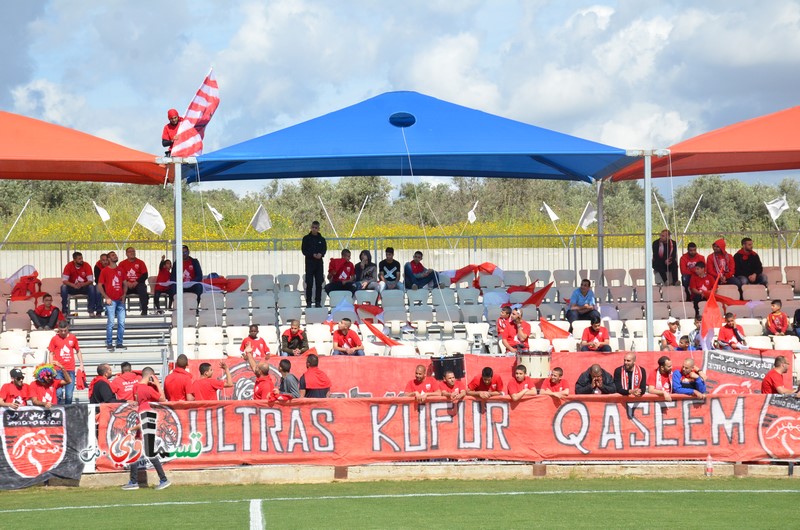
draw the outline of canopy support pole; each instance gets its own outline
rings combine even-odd
[[[602,287],[605,285],[604,272],[605,265],[604,260],[604,181],[599,179],[597,186],[597,197],[598,211],[597,215],[598,229],[598,261],[599,283]]]

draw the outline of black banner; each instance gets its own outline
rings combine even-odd
[[[3,455],[0,459],[0,489],[20,489],[41,483],[55,477],[75,480],[80,479],[84,466],[79,454],[86,448],[88,435],[87,429],[88,409],[86,405],[71,405],[55,407],[48,409],[37,407],[21,407],[16,410],[6,407],[0,408],[0,443]]]

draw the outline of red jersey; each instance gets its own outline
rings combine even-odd
[[[148,272],[146,265],[142,260],[136,258],[132,261],[128,258],[118,265],[118,267],[122,272],[126,281],[137,282],[142,275]]]
[[[165,292],[169,290],[169,286],[165,285],[160,285],[170,281],[170,272],[167,268],[163,268],[159,270],[156,281],[156,285],[154,286],[154,290],[158,292]]]
[[[706,260],[706,271],[708,275],[716,278],[721,273],[723,278],[731,278],[734,274],[735,268],[733,255],[723,252],[721,256],[718,256],[714,253],[709,255]]]
[[[328,271],[332,282],[343,282],[355,277],[355,272],[354,266],[351,261],[347,261],[343,258],[331,258]]]
[[[255,360],[262,360],[271,352],[263,338],[252,339],[250,336],[243,338],[240,348],[240,352],[244,353],[249,344],[252,348],[252,355]]]
[[[503,384],[501,378],[496,374],[492,376],[491,381],[489,385],[484,385],[481,375],[475,376],[470,382],[468,386],[469,390],[474,391],[493,391],[502,392],[503,388]]]
[[[117,399],[128,401],[134,400],[134,388],[141,379],[141,376],[131,372],[125,372],[116,375],[110,385],[111,390],[113,391]]]
[[[501,316],[497,318],[496,324],[496,328],[497,336],[502,337],[504,336],[505,330],[508,324],[509,319]]]
[[[0,387],[0,402],[9,403],[16,403],[20,405],[25,405],[30,397],[29,385],[24,383],[22,385],[19,389],[12,381]]]
[[[774,335],[780,333],[786,333],[789,324],[788,317],[784,312],[780,311],[777,313],[771,313],[767,316],[766,323],[769,334]]]
[[[688,252],[682,255],[679,261],[681,275],[694,275],[695,267],[696,264],[701,262],[705,263],[705,257],[697,253],[693,256],[689,256]]]
[[[196,273],[194,265],[195,261],[191,258],[183,260],[183,281],[186,282],[195,281],[196,277]]]
[[[256,379],[253,394],[253,400],[267,400],[272,393],[274,388],[274,384],[272,378],[269,376],[261,376]]]
[[[64,339],[58,335],[53,336],[48,346],[48,350],[52,355],[53,359],[59,362],[62,366],[64,370],[70,371],[74,371],[76,365],[75,358],[76,354],[80,349],[77,338],[73,334],[69,333]]]
[[[178,122],[174,126],[170,121],[165,125],[162,131],[162,140],[166,140],[172,142],[173,142],[176,135],[181,122],[183,118],[179,118]]]
[[[609,340],[609,334],[606,328],[600,326],[596,332],[590,327],[587,327],[584,331],[582,336],[582,340],[590,344],[594,342],[601,343]]]
[[[658,369],[656,369],[647,373],[647,386],[655,389],[664,391],[671,394],[672,373],[663,376]]]
[[[79,283],[90,282],[94,280],[93,273],[91,266],[85,262],[79,267],[77,267],[74,261],[70,261],[63,269],[62,280],[72,283]]]
[[[152,410],[150,403],[153,402],[158,402],[160,399],[160,394],[156,388],[147,384],[138,383],[134,385],[134,397],[138,404],[138,412],[140,413],[146,411]]]
[[[694,274],[690,280],[689,286],[690,290],[695,290],[699,291],[702,295],[704,299],[707,299],[714,285],[715,278],[708,274],[701,278],[698,274]]]
[[[783,375],[773,368],[767,373],[762,382],[761,391],[762,394],[778,394],[778,388],[784,386],[784,382]]]
[[[540,391],[548,390],[554,392],[560,392],[564,390],[568,390],[569,386],[563,377],[556,383],[552,383],[551,378],[547,376],[543,381],[540,388]]]
[[[459,379],[455,379],[453,387],[448,386],[444,380],[439,383],[439,390],[444,391],[450,393],[458,393],[466,391],[466,388],[463,380]]]
[[[332,336],[333,343],[339,347],[358,348],[362,347],[362,342],[356,333],[351,329],[347,330],[346,335],[337,329]]]
[[[165,396],[168,401],[186,401],[187,394],[191,394],[193,379],[190,373],[180,367],[175,367],[173,371],[165,378],[164,385]]]
[[[728,344],[733,346],[741,343],[734,333],[734,329],[724,324],[719,330],[718,337],[718,341],[724,343]],[[745,336],[744,335],[743,329],[738,323],[735,327],[741,339],[744,340]]]
[[[41,317],[46,319],[51,316],[53,311],[57,309],[55,306],[51,305],[49,309],[43,304],[41,304],[34,309],[35,314]],[[59,321],[65,320],[64,314],[59,311],[58,320]]]
[[[676,349],[678,348],[678,342],[676,337],[674,333],[673,333],[668,329],[663,332],[661,336],[665,343],[671,346]]]
[[[528,390],[536,388],[534,380],[531,378],[526,376],[522,382],[518,382],[516,378],[512,378],[509,382],[507,386],[507,394],[512,395],[518,393],[524,390]]]
[[[423,263],[412,260],[410,263],[410,268],[413,274],[420,274],[424,272],[426,269],[422,264]]]
[[[64,380],[54,380],[50,386],[43,386],[37,379],[29,385],[29,398],[33,399],[34,398],[45,403],[57,404],[57,397],[56,392],[59,387],[64,385]]]
[[[407,383],[404,392],[408,394],[413,392],[424,393],[436,392],[439,391],[439,383],[433,378],[429,377],[425,377],[422,382],[418,383],[413,379]]]
[[[518,323],[509,320],[504,331],[504,337],[508,342],[512,348],[516,348],[517,345],[521,343],[519,340],[517,335],[519,327],[522,327],[523,333],[530,337],[531,331],[531,327],[529,323],[523,320]],[[529,343],[527,338],[522,349],[529,350]]]
[[[210,378],[202,378],[202,377],[193,383],[191,392],[194,396],[195,400],[204,401],[213,401],[218,400],[217,391],[224,388],[224,383],[218,379]]]
[[[108,298],[109,298],[113,301],[119,301],[123,298],[124,288],[123,284],[124,274],[120,266],[114,268],[108,267],[103,269],[100,275],[99,282],[102,286]]]

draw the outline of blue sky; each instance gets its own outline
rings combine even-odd
[[[796,105],[800,71],[800,0],[775,0],[765,3],[712,0],[697,2],[682,0],[596,2],[576,0],[414,1],[393,4],[376,0],[330,2],[311,0],[244,1],[174,0],[170,2],[109,0],[105,2],[30,0],[5,4],[0,36],[4,51],[0,59],[0,108],[72,127],[148,152],[158,153],[167,108],[183,111],[212,64],[219,82],[222,102],[206,133],[206,152],[291,125],[389,90],[414,90],[467,106],[623,148],[662,147],[715,128]],[[788,174],[744,176],[749,180],[774,180]],[[261,186],[252,181],[233,188],[241,193]]]

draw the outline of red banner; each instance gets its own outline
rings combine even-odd
[[[404,398],[300,400],[274,406],[251,401],[158,404],[158,437],[155,449],[164,453],[163,459],[171,469],[202,468],[248,464],[298,464],[347,465],[446,458],[525,461],[560,460],[704,460],[709,453],[715,460],[736,462],[775,458],[797,458],[800,446],[795,427],[800,419],[800,402],[793,397],[753,395],[713,395],[702,401],[675,397],[673,402],[655,401],[650,398],[628,399],[621,396],[591,396],[561,400],[545,396],[531,396],[513,404],[506,396],[483,402],[468,398],[455,404],[436,397],[423,404]],[[117,470],[140,455],[142,444],[127,433],[136,410],[129,404],[108,404],[100,406],[97,470]]]

